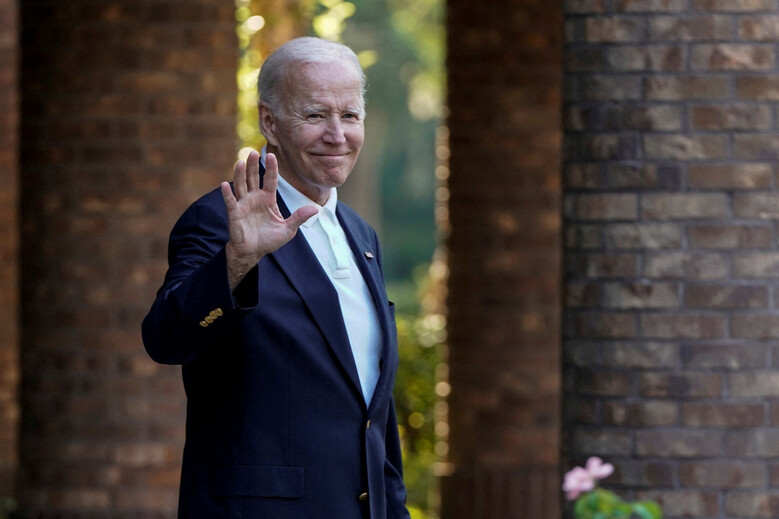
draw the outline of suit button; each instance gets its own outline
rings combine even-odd
[[[214,311],[217,316],[222,316],[223,314],[223,310],[220,308],[218,308]]]
[[[366,430],[370,428],[371,422],[370,420],[367,420],[366,425]]]
[[[358,496],[358,500],[362,502],[366,501],[368,498],[368,494],[366,491]]]
[[[200,326],[205,327],[203,328],[208,327],[209,324],[205,321],[202,321],[198,324],[200,324]]]
[[[204,320],[206,323],[210,324],[214,322],[214,319],[212,317],[208,316],[206,316]]]
[[[211,311],[208,316],[215,320],[216,319],[219,317],[216,312],[217,311]]]

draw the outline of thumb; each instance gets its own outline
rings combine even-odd
[[[286,222],[290,228],[296,230],[310,218],[318,213],[319,209],[313,205],[305,205],[294,212],[286,221]]]

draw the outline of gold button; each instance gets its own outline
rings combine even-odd
[[[223,314],[223,312],[221,308],[218,308],[214,311],[217,316],[222,316]]]
[[[368,498],[368,494],[369,493],[365,492],[361,494],[360,494],[358,498],[359,501],[363,502],[367,500]]]
[[[218,318],[216,311],[211,311],[208,316],[215,320],[216,319]]]
[[[210,316],[206,316],[204,320],[209,324],[213,323],[214,321],[214,319]]]
[[[201,327],[205,327],[204,328],[209,326],[209,325],[206,321],[202,321],[199,323]]]
[[[371,422],[370,420],[367,420],[366,425],[366,430],[370,428]]]

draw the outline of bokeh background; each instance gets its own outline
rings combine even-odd
[[[234,162],[246,146],[259,146],[251,113],[254,70],[271,48],[298,34],[318,34],[346,42],[360,54],[369,78],[368,145],[342,195],[379,229],[385,250],[391,296],[403,309],[399,324],[402,363],[397,392],[413,518],[469,519],[561,517],[570,511],[560,492],[561,472],[595,454],[616,465],[606,484],[627,499],[656,499],[668,518],[779,518],[779,274],[777,164],[779,157],[779,5],[776,0],[440,0],[250,0],[0,0],[0,309],[0,496],[0,507],[33,518],[169,519],[175,516],[185,409],[179,369],[153,364],[142,349],[139,326],[164,275],[167,232],[190,202],[229,176]]]

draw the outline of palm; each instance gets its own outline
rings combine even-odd
[[[236,164],[232,190],[227,182],[222,184],[221,189],[227,210],[229,226],[228,259],[228,271],[232,288],[236,286],[238,281],[265,255],[273,252],[293,238],[300,225],[317,212],[315,206],[305,206],[285,220],[281,214],[276,201],[276,192],[278,177],[278,165],[274,154],[268,154],[266,158],[266,169],[262,188],[260,188],[259,169],[259,154],[253,150],[245,162],[240,161]]]

